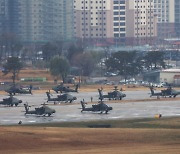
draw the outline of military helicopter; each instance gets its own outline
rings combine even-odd
[[[45,105],[44,105],[40,107],[34,109],[36,110],[33,110],[29,111],[29,107],[31,107],[27,104],[24,104],[25,109],[26,113],[24,114],[30,114],[41,115],[45,116],[46,115],[50,116],[52,114],[56,112],[54,109],[52,109],[49,107]]]
[[[122,100],[123,97],[126,97],[126,94],[125,94],[120,91],[119,92],[116,85],[115,88],[113,92],[108,92],[108,94],[107,95],[103,95],[102,89],[98,89],[99,95],[99,99],[102,100],[105,98],[108,98],[109,100],[113,99],[114,100]]]
[[[177,91],[173,89],[170,87],[166,88],[168,89],[161,90],[161,92],[157,92],[157,93],[154,92],[154,88],[152,86],[150,87],[151,93],[150,97],[155,96],[157,96],[158,99],[160,96],[163,97],[174,97],[174,98],[178,95],[180,95],[180,91]]]
[[[9,89],[5,90],[5,92],[9,93],[11,95],[15,94],[14,95],[17,93],[20,94],[31,94],[32,96],[32,87],[30,84],[30,88],[29,86],[28,90],[22,89],[24,88],[19,88],[15,86],[10,87]]]
[[[22,100],[20,100],[12,96],[8,97],[10,98],[5,98],[1,101],[0,102],[1,105],[14,106],[12,105],[18,106],[18,104],[22,103]]]
[[[64,84],[59,84],[61,85],[58,85],[52,88],[52,90],[54,90],[57,94],[60,90],[61,94],[63,92],[78,92],[78,86],[79,88],[78,83],[75,87],[75,89],[72,89],[68,87],[64,86],[62,85]]]
[[[180,91],[175,90],[171,88],[171,87],[170,85],[167,89],[163,90],[161,90],[163,96],[165,96],[174,97],[174,98],[178,95],[180,95]]]
[[[71,104],[74,100],[78,99],[77,98],[69,94],[65,93],[66,94],[57,95],[57,97],[53,98],[51,98],[50,94],[51,96],[50,92],[46,92],[48,98],[47,103],[49,101],[53,101],[55,105],[56,101],[60,102],[61,101],[65,101],[65,103],[70,102]]]
[[[85,107],[85,103],[86,102],[82,101],[81,102],[82,109],[81,112],[85,111],[100,112],[102,114],[104,112],[107,114],[111,109],[112,111],[112,107],[110,107],[103,102],[104,101],[99,101],[99,104],[92,105],[92,107],[85,108],[87,107]]]
[[[150,97],[155,96],[158,98],[161,96],[163,96],[162,92],[156,92],[155,94],[154,89],[151,85],[149,88],[150,88],[151,93]]]

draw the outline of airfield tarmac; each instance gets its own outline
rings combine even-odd
[[[43,123],[60,122],[88,121],[93,120],[117,119],[122,119],[145,118],[153,118],[155,115],[160,114],[164,117],[180,116],[180,98],[170,98],[156,99],[156,97],[150,98],[149,91],[127,91],[123,92],[127,95],[122,101],[112,101],[110,102],[106,101],[105,103],[114,108],[107,114],[101,114],[89,112],[85,112],[81,113],[81,108],[80,101],[84,99],[86,102],[90,102],[91,95],[93,98],[93,102],[87,104],[87,108],[93,104],[97,103],[98,99],[98,92],[90,92],[70,93],[79,98],[71,104],[69,103],[63,103],[54,105],[53,102],[49,102],[51,108],[55,109],[56,113],[50,117],[46,117],[34,115],[25,115],[24,105],[23,104],[27,102],[31,107],[30,111],[37,107],[41,105],[41,104],[46,103],[47,97],[45,93],[38,93],[34,92],[33,95],[17,95],[15,96],[24,102],[16,107],[8,107],[0,106],[0,125],[12,125],[17,124],[21,120],[23,124]],[[9,95],[0,95],[1,100]],[[56,95],[54,92],[53,96],[55,97]]]

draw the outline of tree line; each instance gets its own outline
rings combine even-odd
[[[164,57],[164,53],[159,51],[150,51],[144,54],[134,51],[129,52],[127,51],[121,51],[112,53],[108,58],[105,54],[106,53],[98,52],[85,51],[81,46],[71,45],[65,55],[60,54],[55,46],[49,44],[43,45],[43,57],[44,55],[43,61],[49,64],[47,66],[51,73],[57,81],[60,77],[64,82],[68,74],[70,74],[70,67],[78,67],[78,75],[89,76],[97,67],[101,67],[97,64],[102,64],[102,58],[106,58],[105,63],[104,61],[105,67],[105,71],[113,72],[117,72],[119,75],[123,76],[125,80],[130,77],[134,77],[139,74],[145,71],[160,69],[165,68]],[[23,67],[22,61],[17,57],[10,57],[4,65],[5,72],[6,74],[11,72],[12,74],[13,83],[15,83],[15,78],[19,72]]]
[[[143,72],[143,71],[147,71],[161,69],[167,67],[165,66],[164,57],[164,53],[160,51],[152,51],[148,52],[144,55],[136,53],[138,52],[136,51],[131,52],[123,51],[118,51],[120,52],[113,53],[112,56],[108,59],[107,59],[105,63],[108,71],[110,71],[114,72],[115,71],[119,73],[117,74],[124,76],[125,81],[128,77],[133,77]]]

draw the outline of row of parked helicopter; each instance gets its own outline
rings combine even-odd
[[[117,87],[116,87],[115,91],[111,93],[108,93],[108,95],[104,95],[102,94],[102,90],[99,89],[100,98],[99,96],[100,101],[96,104],[91,107],[86,108],[85,105],[87,104],[84,100],[82,101],[81,102],[82,109],[81,112],[86,111],[98,112],[103,113],[108,113],[112,108],[105,104],[103,101],[104,98],[109,98],[110,100],[110,96],[114,99],[123,99],[121,98],[126,96],[124,93],[121,97],[121,92],[118,92]],[[75,89],[72,89],[61,84],[52,88],[56,93],[61,92],[61,94],[59,95],[56,96],[58,97],[51,98],[50,90],[47,92],[46,93],[48,98],[47,101],[48,102],[52,101],[55,105],[56,103],[57,102],[62,102],[62,101],[71,103],[78,98],[75,97],[68,93],[71,92],[78,92],[78,85],[76,85]],[[18,106],[23,101],[14,97],[14,95],[19,94],[31,94],[32,96],[32,86],[29,87],[28,90],[22,89],[24,88],[19,88],[15,86],[13,86],[6,90],[5,91],[11,95],[7,98],[5,98],[1,101],[0,102],[1,105],[12,106]],[[25,114],[47,115],[49,116],[54,113],[56,112],[54,111],[56,110],[52,109],[45,104],[42,104],[44,105],[40,107],[30,111],[30,107],[28,104],[24,104],[25,110],[26,111]]]
[[[94,105],[91,107],[86,108],[85,104],[86,104],[84,100],[82,101],[81,102],[82,109],[81,112],[86,111],[90,111],[103,113],[108,113],[112,108],[105,104],[103,100],[105,99],[114,100],[122,100],[122,98],[126,97],[126,93],[125,95],[120,89],[119,91],[116,85],[113,92],[109,92],[105,95],[103,95],[103,91],[102,89],[98,89],[99,95],[99,100],[98,104]],[[56,97],[53,97],[52,99],[50,91],[46,92],[47,96],[48,97],[47,102],[54,102],[55,105],[56,103],[57,102],[63,102],[63,101],[67,103],[67,102],[71,103],[78,98],[68,93],[71,92],[78,92],[78,85],[76,85],[75,89],[72,89],[61,84],[52,88],[56,93],[60,92],[61,94]],[[32,94],[32,86],[29,87],[28,90],[26,90],[22,88],[18,88],[14,86],[4,91],[10,94],[11,95],[7,98],[5,98],[1,101],[0,102],[1,105],[14,106],[18,106],[18,104],[22,103],[22,100],[20,100],[14,97],[13,95],[18,94]],[[55,110],[51,108],[44,104],[44,105],[38,108],[34,108],[36,109],[31,111],[30,112],[28,104],[24,104],[25,109],[26,113],[25,114],[47,115],[49,116],[54,113],[55,113]],[[173,89],[170,86],[166,89],[160,91],[162,92],[154,92],[154,87],[150,87],[151,93],[150,97],[155,96],[158,98],[163,97],[175,97],[180,94],[180,91],[177,91]]]

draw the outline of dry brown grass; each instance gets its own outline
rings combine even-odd
[[[35,70],[31,69],[23,69],[25,70],[21,70],[18,76],[18,79],[28,77],[46,77],[48,81],[49,79],[49,81],[53,80],[53,78],[47,70],[41,70],[33,69]],[[12,77],[11,79],[12,74],[11,73],[6,75],[2,75],[4,74],[1,72],[0,73],[0,81],[12,81]]]
[[[18,83],[21,78],[32,77],[44,77],[48,80],[47,81],[46,83],[23,83],[23,82],[20,84],[33,84],[37,86],[39,86],[44,90],[51,89],[54,84],[54,77],[50,75],[50,72],[46,70],[30,69],[24,69],[22,70],[21,70],[18,76],[18,80],[17,81]],[[84,91],[83,92],[97,91],[97,89],[102,87],[104,91],[112,91],[114,89],[114,85],[81,85],[81,88],[79,90],[80,92]],[[131,85],[127,86],[123,85],[118,86],[119,90],[121,88],[126,91],[132,91],[137,90],[135,91],[149,90],[149,88],[140,86],[135,86]],[[0,82],[12,82],[12,74],[7,74],[9,75],[4,76],[2,72],[0,72]],[[165,89],[163,88],[158,88],[158,90]],[[74,85],[69,85],[70,87]]]
[[[18,76],[18,80],[15,82],[18,82],[23,85],[27,85],[31,84],[37,87],[38,86],[40,87],[42,91],[37,91],[37,93],[39,93],[43,92],[44,94],[44,90],[46,91],[50,89],[55,85],[53,81],[54,81],[54,77],[50,75],[49,71],[45,70],[40,70],[34,69],[36,70],[30,69],[23,69],[25,70],[21,70]],[[108,91],[112,91],[114,89],[114,85],[81,85],[80,89],[79,90],[80,92],[84,92],[97,91],[98,88],[103,88],[103,90],[107,92]],[[26,78],[27,77],[44,77],[48,80],[47,81],[46,83],[40,83],[36,82],[32,83],[33,82],[26,83],[20,82],[18,81],[22,78]],[[138,87],[126,86],[122,85],[117,87],[120,89],[121,87],[124,90],[130,91],[133,90],[148,90],[148,88],[144,87]],[[1,71],[0,73],[0,82],[12,82],[12,77],[11,79],[12,74],[7,74],[5,77]],[[72,85],[67,85],[69,86],[73,88],[75,87]],[[3,93],[1,92],[1,94],[5,94]]]
[[[96,153],[121,153],[126,154],[133,153],[131,154],[148,153],[161,153],[165,154],[180,153],[180,130],[156,129],[125,129],[113,128],[109,129],[103,128],[97,129],[93,128],[50,128],[45,127],[41,128],[33,127],[0,127],[0,153],[54,153],[73,154]]]

